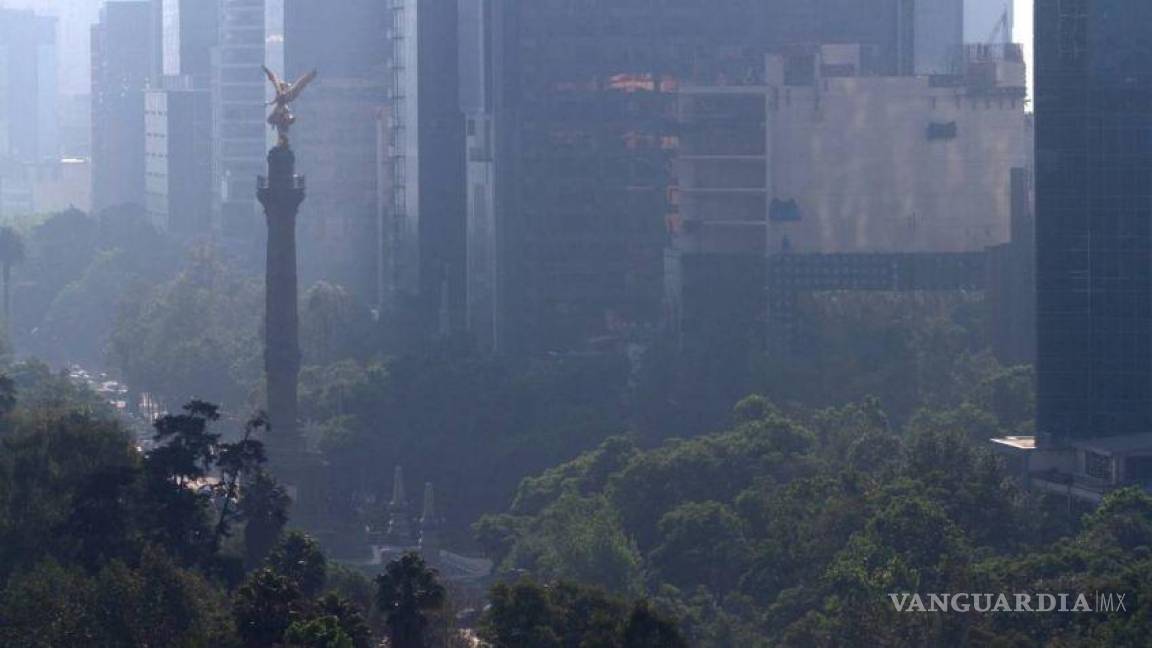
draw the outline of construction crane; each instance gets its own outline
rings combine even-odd
[[[1012,0],[1007,0],[1004,5],[1004,9],[994,28],[986,41],[986,45],[992,45],[1004,43],[1008,43],[1012,42],[1011,23],[1012,12],[1010,2]]]

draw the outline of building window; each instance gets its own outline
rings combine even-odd
[[[1112,462],[1110,457],[1091,451],[1085,451],[1085,472],[1088,476],[1108,481],[1112,481]]]
[[[935,122],[930,123],[927,130],[927,139],[931,141],[938,140],[947,140],[956,139],[958,132],[957,123],[953,121],[945,123]]]

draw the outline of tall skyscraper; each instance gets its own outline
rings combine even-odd
[[[145,97],[146,159],[145,206],[150,218],[158,228],[183,237],[197,238],[211,236],[211,105],[208,90],[191,87],[191,77],[165,77],[165,88],[147,91]]]
[[[214,209],[217,227],[225,240],[251,244],[259,240],[263,224],[252,190],[256,177],[264,171],[268,134],[265,105],[268,83],[260,67],[265,62],[266,42],[265,18],[266,6],[265,0],[219,0],[219,42],[212,54],[211,77],[212,107],[212,169]],[[269,48],[280,44],[269,35]],[[273,9],[277,2],[270,0],[268,9]]]
[[[392,283],[384,288],[385,311],[412,310],[418,315],[418,326],[425,330],[453,330],[463,328],[465,288],[465,149],[464,120],[459,98],[458,3],[423,0],[391,0],[393,17],[390,32],[392,46],[389,97],[391,128],[387,138],[389,155],[386,163],[392,189],[391,204],[382,206],[382,226],[387,247],[380,256],[390,267],[384,274]]]
[[[212,53],[219,39],[219,5],[215,2],[191,0],[151,0],[154,44],[153,60],[154,74],[145,97],[146,158],[145,205],[151,219],[158,228],[186,237],[206,237],[212,235],[212,109],[210,88]]]
[[[1035,437],[1012,436],[993,440],[995,447],[1024,469],[1032,487],[1098,503],[1116,487],[1152,484],[1152,185],[1148,182],[1152,159],[1152,54],[1148,36],[1152,23],[1152,4],[1122,0],[1037,0],[1035,4],[1035,180],[1037,420]]]
[[[30,11],[0,9],[0,213],[34,210],[33,191],[37,165],[55,162],[59,155],[57,113],[56,19],[36,15]]]
[[[385,86],[381,80],[321,77],[298,102],[297,114],[309,127],[300,131],[293,142],[302,168],[308,167],[309,199],[301,208],[301,274],[306,286],[317,279],[343,285],[365,303],[374,304],[377,288],[377,234],[378,175],[377,117],[386,100]]]
[[[387,34],[391,13],[387,0],[344,0],[336,4],[327,0],[294,0],[282,3],[282,10],[267,22],[271,45],[267,52],[268,65],[291,82],[315,68],[320,75],[297,104],[297,113],[310,127],[301,131],[294,144],[301,168],[309,168],[309,199],[300,210],[301,277],[305,284],[321,279],[342,285],[367,302],[373,302],[377,291],[377,218],[378,182],[377,115],[386,101],[385,84],[389,46]]]
[[[763,43],[765,25],[759,2],[692,2],[670,5],[635,4],[622,11],[609,2],[510,2],[478,2],[466,15],[466,43],[480,52],[465,52],[468,159],[468,321],[480,345],[511,353],[581,349],[598,339],[658,320],[662,313],[665,218],[670,211],[669,172],[679,136],[674,116],[679,84],[705,68],[720,76],[756,74],[764,59],[752,48]]]
[[[339,78],[380,79],[384,74],[389,47],[387,32],[391,17],[388,0],[342,0],[336,4],[328,0],[280,0],[283,4],[283,28],[285,37],[284,68],[288,76],[295,78],[314,68],[322,72],[321,78]]]
[[[220,4],[213,0],[153,0],[153,20],[159,23],[154,29],[159,35],[159,44],[154,56],[158,61],[160,74],[167,77],[186,76],[190,78],[192,87],[208,88],[211,77],[212,49],[218,44]],[[161,83],[154,83],[154,87],[160,87]]]
[[[1148,35],[1152,25],[1152,3],[1117,0],[1037,0],[1035,11],[1036,45],[1036,198],[1038,354],[1038,434],[1040,442],[1056,445],[1091,438],[1152,432],[1152,185],[1149,174],[1152,162],[1152,49]]]
[[[101,12],[100,21],[92,27],[91,41],[92,55],[92,201],[95,209],[130,203],[143,206],[145,200],[145,151],[144,94],[151,72],[151,39],[141,36],[148,34],[152,24],[150,3],[144,1],[107,2]]]

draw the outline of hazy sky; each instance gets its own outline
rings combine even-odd
[[[0,0],[0,6],[19,8],[32,8],[60,17],[61,56],[60,61],[60,86],[63,93],[88,93],[89,77],[88,53],[89,49],[89,27],[97,19],[99,7],[103,4],[102,0]],[[1029,67],[1031,71],[1032,23],[1032,0],[1015,0],[1015,40],[1024,44]]]

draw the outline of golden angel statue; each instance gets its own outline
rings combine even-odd
[[[267,67],[263,66],[264,71],[275,89],[276,97],[266,105],[274,107],[267,120],[267,122],[278,131],[279,145],[288,147],[288,131],[295,122],[296,118],[289,109],[289,105],[298,98],[301,93],[317,76],[316,70],[312,70],[293,83],[286,83]]]

